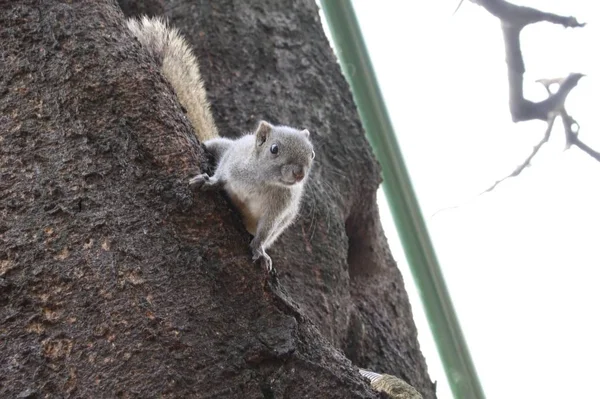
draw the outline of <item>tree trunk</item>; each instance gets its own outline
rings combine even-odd
[[[315,4],[310,0],[188,1],[120,2],[125,14],[165,15],[188,38],[198,56],[221,135],[234,136],[252,128],[260,118],[309,129],[318,153],[299,218],[270,251],[280,279],[269,279],[260,267],[252,264],[248,246],[251,238],[223,194],[192,192],[187,185],[187,178],[210,165],[168,83],[124,26],[124,13],[111,1],[30,1],[1,2],[0,22],[0,397],[376,398],[354,366],[397,375],[416,387],[426,399],[436,397],[418,344],[408,298],[379,222],[375,198],[381,172],[365,139],[351,95],[322,30]]]

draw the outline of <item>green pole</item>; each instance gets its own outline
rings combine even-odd
[[[350,0],[321,0],[321,6],[331,31],[336,51],[346,78],[350,85],[368,139],[383,169],[383,187],[393,215],[396,228],[400,235],[410,268],[417,285],[453,395],[457,399],[484,399],[485,397],[463,335],[413,188],[382,96],[369,57],[352,4]]]

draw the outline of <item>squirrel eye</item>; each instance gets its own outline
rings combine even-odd
[[[311,159],[314,159],[315,157],[315,153],[313,150],[311,154]]]
[[[273,144],[270,148],[270,152],[273,154],[277,154],[278,152],[278,148],[277,144]]]

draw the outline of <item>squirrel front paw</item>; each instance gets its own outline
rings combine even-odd
[[[189,180],[189,185],[192,186],[200,187],[200,188],[204,186],[206,182],[208,182],[210,178],[207,173],[203,173],[203,174],[196,175],[196,176]]]
[[[213,176],[212,177],[205,173],[196,176],[189,180],[189,185],[193,187],[197,187],[204,191],[213,190],[217,190],[224,186],[224,181],[217,178]]]

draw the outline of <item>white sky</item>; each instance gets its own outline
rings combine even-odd
[[[565,152],[562,125],[557,119],[551,140],[519,177],[508,180],[487,195],[476,195],[519,165],[544,134],[545,123],[536,121],[513,124],[508,109],[506,64],[499,22],[484,10],[466,0],[455,16],[451,15],[459,0],[409,1],[353,0],[379,81],[461,324],[487,398],[542,398],[589,397],[597,392],[600,326],[597,307],[600,302],[600,252],[597,248],[600,224],[600,164],[575,147]],[[531,100],[545,99],[545,90],[535,79],[566,76],[570,72],[587,73],[568,98],[567,109],[581,125],[580,138],[600,152],[600,123],[595,119],[600,99],[598,45],[600,16],[596,2],[581,0],[529,0],[515,2],[562,14],[573,15],[589,26],[575,30],[549,24],[530,25],[521,36],[526,67],[525,94]],[[406,261],[384,198],[380,195],[382,216],[388,240],[404,276],[418,327],[421,346],[428,362],[431,378],[438,381],[438,398],[449,399],[451,395]],[[432,216],[439,209],[459,205]]]

